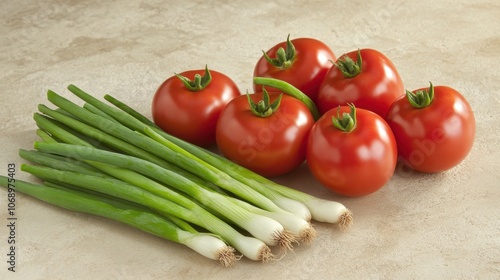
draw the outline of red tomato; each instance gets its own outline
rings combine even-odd
[[[475,136],[475,120],[473,112],[469,104],[461,94],[452,88],[445,86],[433,86],[406,93],[412,100],[427,100],[428,105],[424,104],[419,108],[413,107],[406,95],[399,98],[391,107],[387,117],[387,121],[394,133],[398,146],[399,155],[403,162],[415,170],[423,172],[439,172],[447,170],[459,164],[468,154],[472,147]]]
[[[177,76],[173,76],[164,81],[157,90],[154,96],[152,104],[152,116],[155,124],[165,131],[179,138],[197,145],[205,147],[210,146],[215,144],[215,127],[221,111],[229,101],[241,94],[237,86],[228,76],[213,70],[209,71],[205,69],[186,71],[178,75],[186,78],[185,81]],[[192,83],[189,86],[185,83]]]
[[[318,110],[323,114],[333,108],[352,103],[358,108],[366,109],[372,111],[385,118],[388,110],[392,103],[405,93],[402,80],[394,64],[384,55],[378,51],[371,49],[360,49],[362,50],[353,51],[343,55],[337,60],[336,65],[332,66],[328,72],[320,87],[317,102]]]
[[[370,111],[362,109],[357,109],[353,106],[342,106],[327,112],[317,121],[310,132],[307,150],[307,162],[314,177],[327,188],[341,195],[353,197],[368,195],[378,190],[386,184],[394,173],[397,161],[397,151],[396,142],[390,128],[383,118]],[[352,131],[342,131],[332,123],[332,117],[337,117],[339,109],[343,125],[347,124],[349,119],[355,119]]]
[[[257,173],[267,177],[282,175],[299,166],[305,159],[307,135],[314,122],[312,115],[307,107],[300,101],[290,96],[277,93],[269,93],[270,99],[269,103],[276,105],[276,101],[282,96],[278,109],[268,110],[270,106],[264,105],[265,95],[261,92],[244,96],[237,97],[227,104],[220,116],[216,130],[216,136],[217,144],[222,154],[229,159]],[[248,98],[257,103],[256,107],[263,107],[257,111],[269,113],[273,111],[269,116],[258,116],[252,112]]]
[[[298,38],[290,41],[288,37],[286,42],[282,42],[274,46],[265,53],[258,61],[254,69],[254,77],[269,77],[285,81],[296,87],[314,101],[316,101],[320,85],[332,63],[336,58],[332,50],[324,43],[315,39],[309,38]],[[262,86],[254,84],[254,92],[262,92]],[[267,91],[278,91],[276,90],[266,86]],[[266,58],[266,54],[270,60],[274,60],[272,64]]]

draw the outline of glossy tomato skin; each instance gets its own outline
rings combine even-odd
[[[356,113],[357,125],[351,132],[344,132],[332,126],[332,117],[337,115],[337,109],[333,109],[325,113],[316,123],[310,132],[307,150],[307,162],[314,177],[327,188],[343,196],[354,197],[364,196],[372,193],[383,187],[393,175],[397,161],[397,150],[395,138],[386,122],[381,117],[370,111],[358,108]],[[341,113],[350,111],[349,106],[340,106]]]
[[[290,41],[295,45],[296,57],[291,67],[284,69],[279,68],[271,64],[262,56],[255,65],[253,77],[269,77],[285,81],[294,86],[300,90],[314,101],[316,101],[320,85],[332,64],[331,61],[335,61],[336,57],[332,50],[324,43],[318,40],[311,38],[297,38]],[[272,58],[276,57],[276,53],[279,48],[286,48],[286,42],[282,42],[277,44],[267,51],[268,56]],[[254,84],[253,88],[255,92],[262,92],[262,86]],[[273,92],[274,88],[266,87],[266,90]]]
[[[155,124],[165,131],[179,138],[199,146],[206,147],[215,145],[215,127],[221,111],[229,101],[241,94],[237,86],[233,80],[224,74],[210,69],[212,78],[211,82],[203,89],[199,91],[190,91],[177,76],[173,76],[164,81],[157,90],[153,98],[152,105],[152,116]],[[179,74],[192,80],[197,73],[202,76],[206,73],[204,68],[199,70],[188,70]]]
[[[298,100],[288,95],[283,95],[279,108],[270,117],[257,117],[250,110],[249,104],[246,96],[237,97],[227,104],[220,116],[216,130],[216,139],[220,152],[229,159],[263,176],[270,177],[282,175],[291,171],[303,163],[305,159],[307,137],[314,122],[312,115],[306,106]],[[263,93],[250,94],[253,101],[257,102],[263,98]],[[269,92],[271,102],[277,99],[280,94]]]
[[[389,108],[394,101],[405,93],[403,82],[394,64],[385,55],[378,51],[373,49],[361,49],[362,65],[360,73],[352,78],[346,78],[342,72],[335,66],[331,67],[321,85],[319,91],[317,102],[318,110],[323,114],[333,108],[352,103],[358,108],[366,109],[372,111],[385,118]],[[346,56],[357,62],[358,50],[343,54],[338,60],[344,59]]]
[[[429,106],[421,109],[414,108],[404,96],[398,99],[391,107],[387,117],[387,121],[394,133],[398,146],[399,156],[405,164],[417,171],[431,173],[445,171],[459,164],[468,154],[472,148],[475,136],[475,118],[471,106],[459,92],[452,88],[445,86],[434,86],[434,99]],[[413,91],[424,90],[425,88]]]

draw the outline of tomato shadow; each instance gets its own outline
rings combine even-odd
[[[305,162],[298,167],[287,174],[275,177],[269,178],[271,180],[282,185],[295,189],[320,198],[335,200],[339,200],[348,198],[337,194],[323,186],[313,175],[310,170],[306,162]]]
[[[449,170],[440,172],[431,173],[418,171],[413,169],[403,161],[399,158],[393,175],[391,179],[392,181],[397,180],[407,180],[411,182],[418,182],[424,180],[432,179],[433,181],[437,181],[444,180],[448,174],[453,172],[453,170]]]

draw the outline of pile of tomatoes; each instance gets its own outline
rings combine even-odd
[[[254,83],[253,94],[242,94],[233,80],[225,74],[207,68],[187,71],[170,77],[160,85],[153,98],[152,113],[154,122],[165,131],[187,141],[202,147],[217,146],[222,155],[235,162],[266,177],[280,176],[289,172],[306,162],[314,177],[326,187],[339,194],[346,196],[361,196],[373,193],[385,185],[394,174],[398,160],[416,171],[433,173],[447,170],[459,164],[471,150],[475,136],[475,121],[473,112],[467,100],[457,91],[447,86],[431,86],[411,91],[405,91],[402,79],[393,63],[382,53],[373,49],[360,49],[351,51],[337,58],[333,52],[325,43],[313,38],[299,38],[291,40],[287,37],[286,41],[278,43],[262,55],[256,63],[253,76],[271,78],[298,90],[302,98],[297,98],[273,87]],[[308,100],[312,106],[308,106],[303,100]]]

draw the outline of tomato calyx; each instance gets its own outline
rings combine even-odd
[[[338,59],[337,62],[332,62],[334,65],[336,67],[341,71],[345,78],[352,78],[356,76],[360,73],[361,73],[362,67],[362,58],[360,50],[358,48],[357,56],[357,60],[353,61],[348,55],[343,58]]]
[[[193,80],[179,74],[175,74],[183,83],[187,89],[194,92],[203,90],[205,87],[209,85],[212,79],[212,77],[209,70],[207,64],[205,67],[205,72],[203,76],[199,74],[195,74]]]
[[[305,104],[309,109],[315,120],[318,120],[320,116],[321,116],[315,103],[305,94],[297,88],[285,81],[273,78],[261,77],[254,77],[253,82],[259,85],[272,87],[282,91],[287,94],[299,100]]]
[[[247,97],[250,107],[251,112],[256,116],[265,118],[270,116],[279,108],[282,98],[283,93],[281,93],[277,99],[272,103],[270,103],[270,99],[269,94],[263,87],[263,99],[259,101],[256,103],[251,99],[250,94],[247,93]]]
[[[418,90],[414,92],[412,92],[408,90],[406,90],[406,95],[409,102],[414,108],[420,109],[428,107],[432,102],[434,98],[434,88],[431,82],[430,83],[430,87],[427,89]]]
[[[341,115],[340,114],[340,105],[337,109],[337,116],[332,116],[332,121],[335,128],[340,130],[344,132],[349,132],[353,131],[356,127],[357,122],[356,117],[356,109],[354,104],[351,103],[347,105],[351,108],[349,113],[345,112]]]
[[[266,60],[272,65],[278,68],[284,69],[288,68],[292,65],[294,60],[296,56],[296,51],[295,47],[291,41],[290,40],[290,36],[289,34],[287,38],[286,49],[283,49],[281,46],[276,52],[276,58],[270,58],[264,50],[263,54]]]

